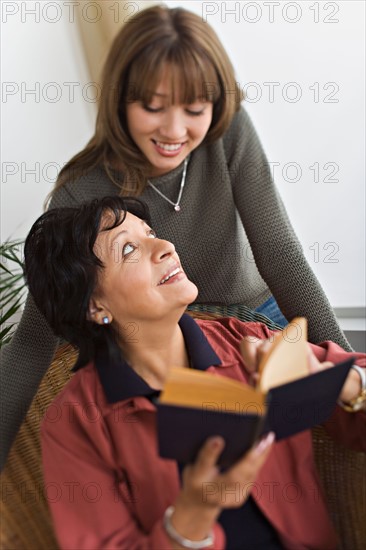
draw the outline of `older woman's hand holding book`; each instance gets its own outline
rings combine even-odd
[[[258,443],[231,467],[221,474],[216,464],[225,444],[223,437],[210,437],[202,447],[194,463],[186,466],[183,471],[183,478],[182,489],[174,507],[174,512],[171,518],[171,523],[176,530],[190,540],[202,540],[208,535],[221,511],[226,508],[240,508],[249,496],[248,492],[240,489],[254,482],[260,470],[270,453],[275,434],[271,431]]]

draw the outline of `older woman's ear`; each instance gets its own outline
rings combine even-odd
[[[94,322],[98,324],[110,324],[113,318],[110,312],[104,307],[100,304],[98,302],[95,298],[91,298],[89,303],[89,307],[87,313],[87,320]]]

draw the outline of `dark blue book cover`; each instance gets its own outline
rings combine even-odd
[[[218,464],[224,468],[228,467],[241,457],[261,436],[270,431],[275,431],[277,441],[325,422],[332,414],[343,385],[354,360],[353,358],[329,368],[269,390],[266,399],[267,410],[264,415],[242,413],[239,406],[237,412],[222,411],[222,403],[218,406],[204,404],[200,408],[156,402],[157,412],[159,450],[161,457],[177,460],[182,463],[193,462],[200,448],[208,437],[220,434],[225,440],[226,444]]]

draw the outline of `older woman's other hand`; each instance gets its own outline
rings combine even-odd
[[[258,369],[261,361],[273,344],[273,340],[263,340],[253,336],[245,336],[240,343],[240,349],[243,359],[245,367],[250,376],[250,383],[255,386],[259,379]]]
[[[343,403],[347,403],[359,395],[361,391],[361,379],[358,373],[352,368],[349,372],[339,397]],[[310,346],[309,345],[308,358],[309,369],[310,373],[315,373],[321,370],[334,367],[334,363],[328,361],[324,362],[319,362],[319,361],[314,354]]]
[[[250,376],[250,382],[255,386],[259,380],[258,367],[263,357],[270,349],[273,344],[274,339],[268,340],[264,340],[251,336],[245,336],[240,345],[241,351],[245,367]],[[356,371],[351,369],[343,386],[340,398],[344,403],[347,403],[359,395],[361,391],[361,382],[360,377]],[[308,346],[308,368],[310,374],[333,367],[335,364],[329,361],[320,362],[315,355],[310,344]]]

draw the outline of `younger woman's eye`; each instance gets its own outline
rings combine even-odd
[[[152,113],[156,113],[161,112],[163,108],[161,107],[152,107],[148,105],[144,104],[143,103],[143,108],[148,112]]]
[[[127,243],[123,246],[122,253],[123,258],[127,257],[130,254],[135,251],[137,247],[132,243]]]
[[[199,111],[188,109],[186,109],[186,112],[190,115],[195,116],[199,116],[203,114],[204,113],[204,109],[199,110]]]
[[[149,229],[148,232],[148,237],[151,238],[157,238],[157,234],[156,233],[153,229]]]

